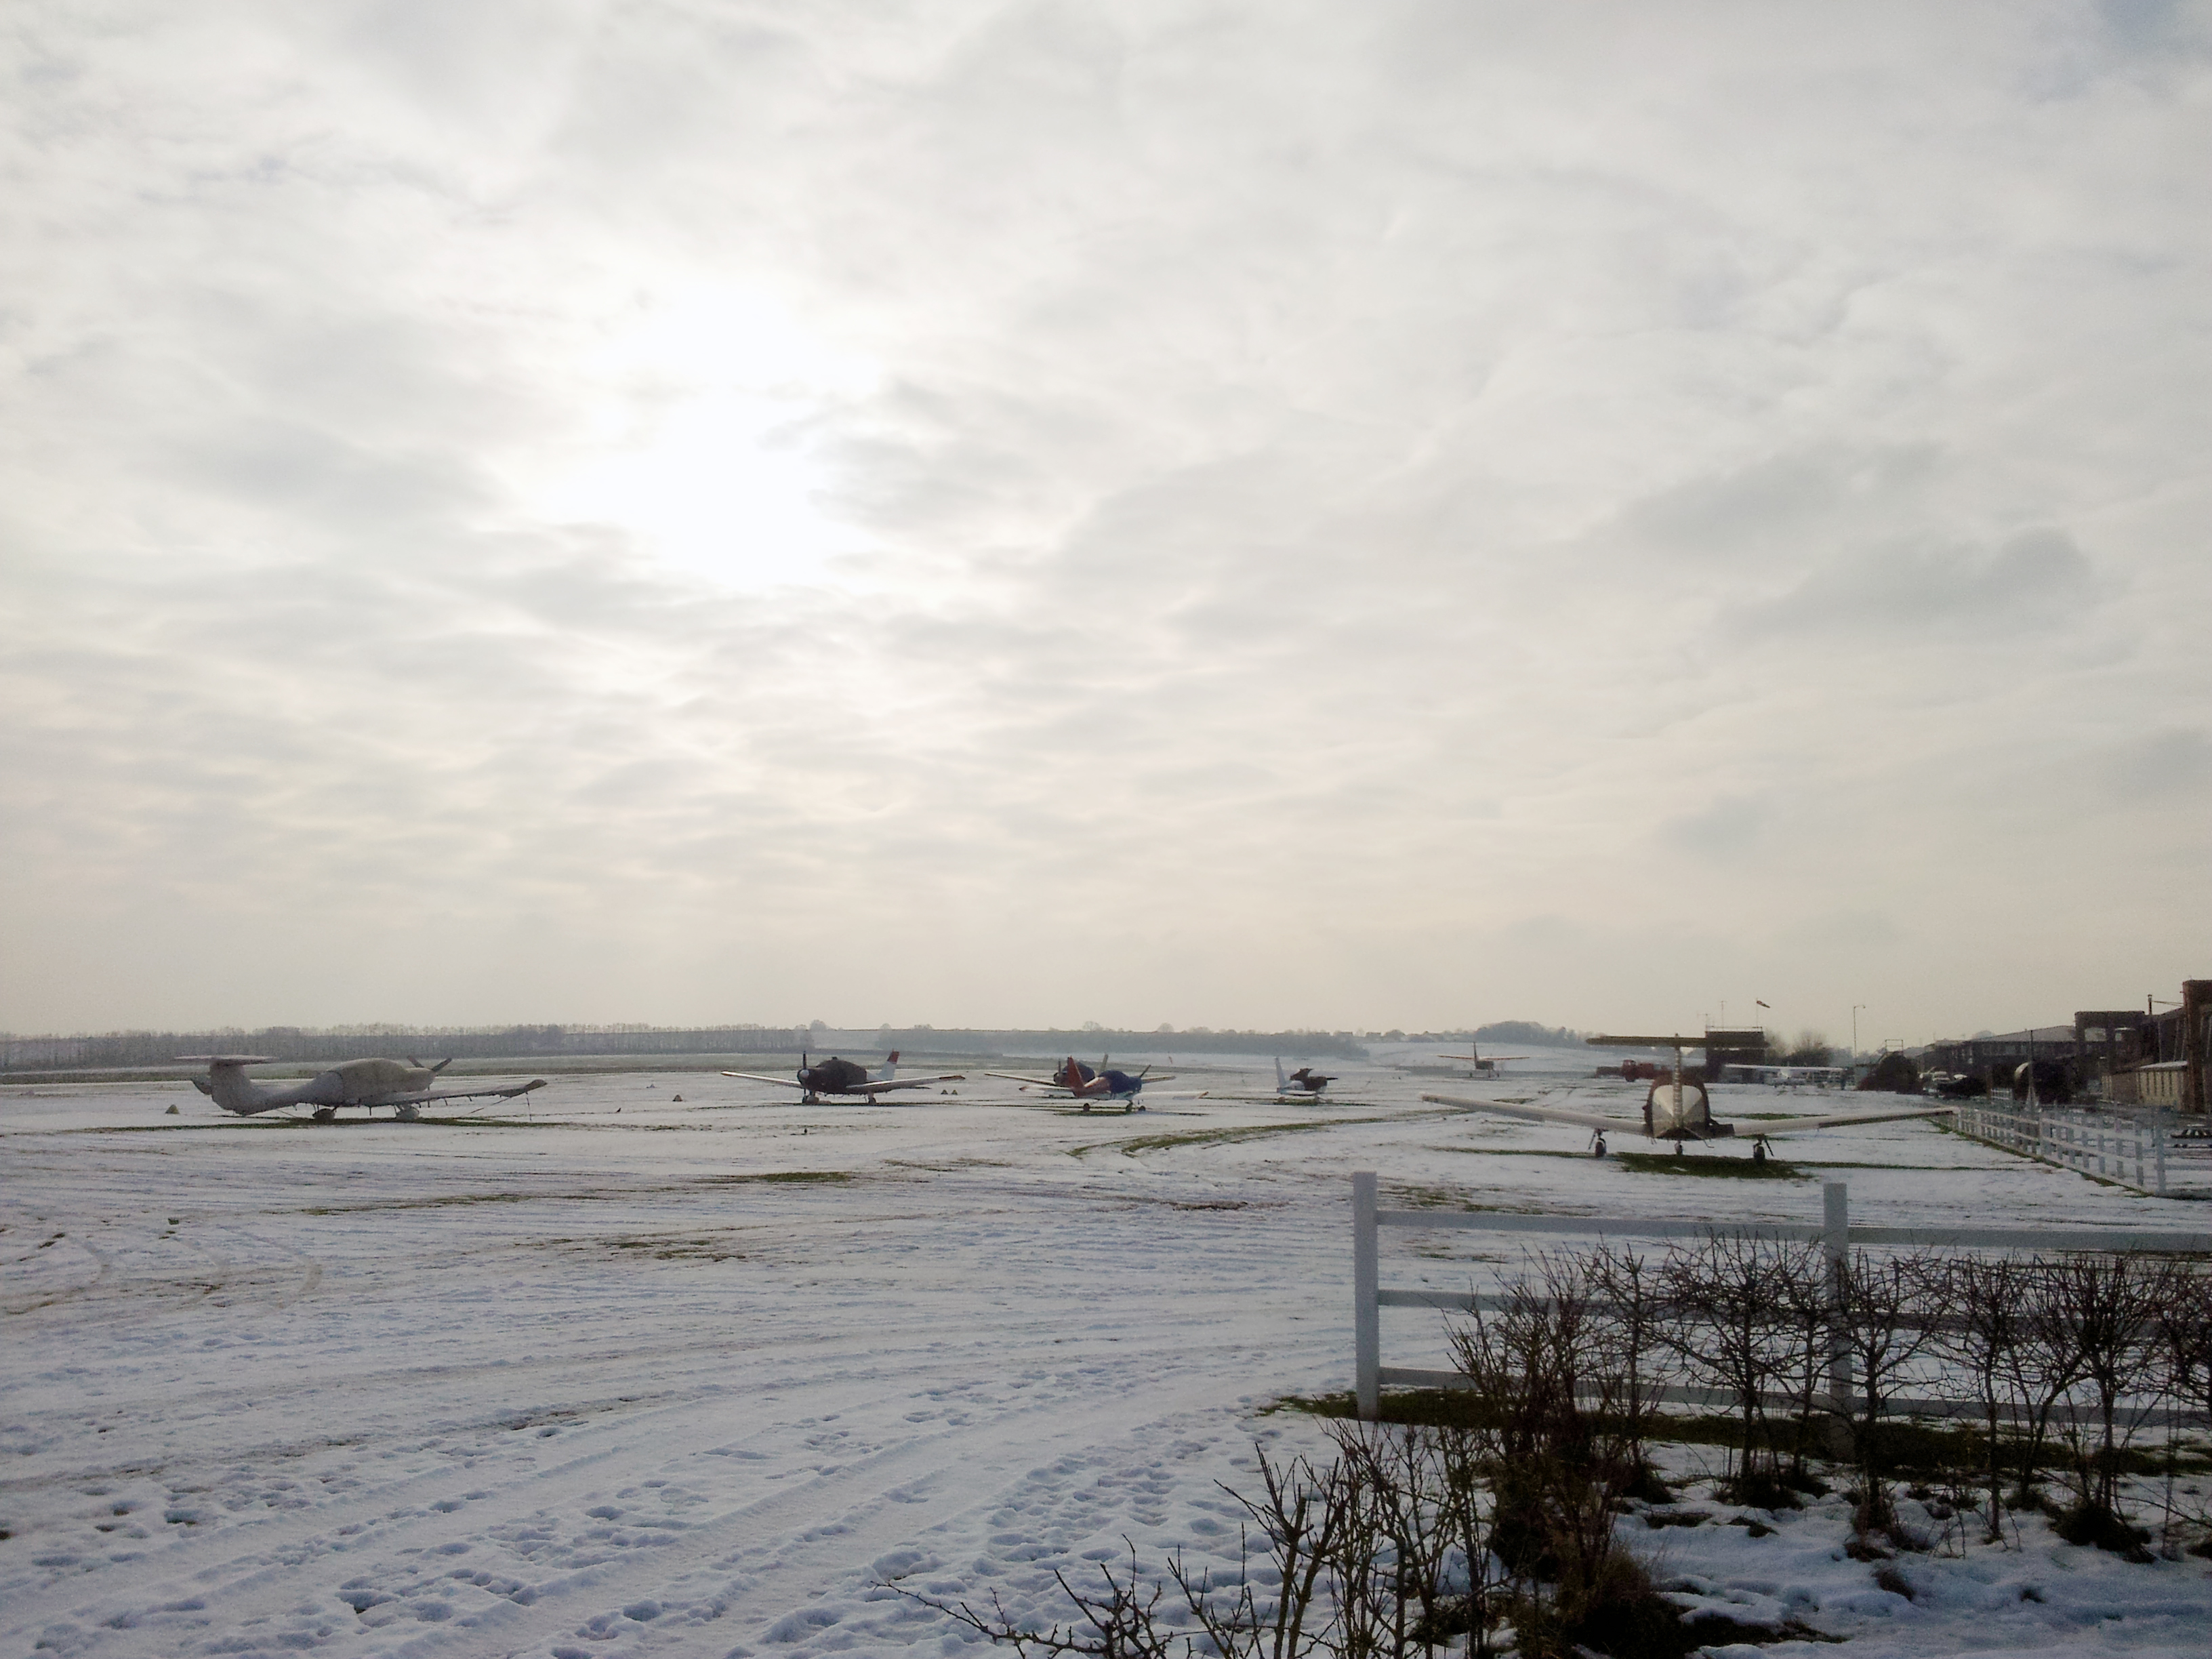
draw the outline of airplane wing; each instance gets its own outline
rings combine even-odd
[[[1955,1109],[1951,1106],[1891,1109],[1879,1112],[1830,1115],[1818,1118],[1792,1119],[1782,1127],[1739,1129],[1739,1133],[1769,1139],[1837,1127],[1875,1123],[1954,1115]]]
[[[1628,1130],[1638,1127],[1629,1120],[1572,1111],[1561,1109],[1528,1106],[1425,1093],[1420,1097],[1424,1101],[1485,1111],[1528,1121],[1559,1123],[1604,1131]]]
[[[864,1093],[871,1097],[890,1091],[923,1087],[944,1082],[965,1080],[965,1074],[939,1074],[871,1082],[856,1086],[851,1092]]]
[[[1023,1084],[1048,1087],[1066,1087],[1054,1082],[1051,1079],[1028,1074],[1021,1074],[994,1071],[987,1071],[981,1075]]]
[[[804,1091],[805,1086],[793,1077],[781,1077],[730,1071],[723,1071],[720,1074],[727,1077],[754,1080]]]
[[[446,1091],[410,1097],[410,1103],[483,1097],[512,1098],[545,1087],[546,1079],[538,1079],[519,1085],[508,1087],[458,1091]]]

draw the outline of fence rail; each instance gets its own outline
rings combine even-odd
[[[2212,1232],[2088,1228],[2057,1229],[1854,1226],[1850,1223],[1847,1182],[1823,1182],[1823,1219],[1819,1225],[1784,1223],[1732,1226],[1715,1221],[1381,1208],[1376,1175],[1368,1170],[1352,1175],[1355,1393],[1359,1416],[1372,1422],[1379,1416],[1381,1388],[1389,1385],[1439,1388],[1468,1386],[1460,1372],[1386,1366],[1382,1363],[1380,1310],[1387,1306],[1443,1311],[1494,1310],[1506,1304],[1503,1295],[1381,1287],[1379,1234],[1382,1228],[1468,1231],[1591,1237],[1700,1238],[1717,1234],[1822,1245],[1830,1268],[1831,1307],[1840,1319],[1839,1273],[1851,1245],[2014,1249],[2054,1254],[2087,1252],[2212,1255]],[[1850,1370],[1839,1324],[1832,1334],[1826,1405],[1846,1412],[1851,1404]],[[1896,1414],[1933,1417],[1980,1416],[1981,1403],[1936,1399],[1899,1399],[1888,1403]],[[1673,1385],[1656,1390],[1656,1398],[1678,1403],[1736,1405],[1735,1395],[1711,1389]],[[2160,1411],[2130,1415],[2141,1425],[2205,1425],[2203,1413]],[[1774,1396],[1762,1403],[1796,1406],[1793,1397]]]

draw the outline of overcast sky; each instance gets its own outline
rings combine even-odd
[[[0,36],[0,1028],[616,1019],[1392,1027],[1527,1018],[1613,1029],[1745,1018],[1905,1041],[2130,1004],[2212,969],[2212,12],[2156,5],[717,3],[23,4]]]

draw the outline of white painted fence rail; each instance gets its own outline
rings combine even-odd
[[[1962,1103],[1957,1109],[1955,1127],[1960,1133],[2008,1151],[2114,1182],[2161,1197],[2168,1195],[2169,1114],[2157,1107],[2090,1110],[2031,1103],[2021,1110],[1991,1103]]]
[[[1822,1244],[1834,1285],[1848,1249],[1856,1246],[2016,1250],[2048,1254],[2142,1252],[2212,1255],[2212,1232],[2088,1228],[2062,1229],[1854,1226],[1849,1221],[1847,1182],[1824,1182],[1821,1224],[1735,1224],[1723,1221],[1380,1208],[1376,1174],[1369,1170],[1352,1175],[1355,1395],[1359,1417],[1371,1422],[1378,1418],[1383,1385],[1458,1389],[1468,1385],[1461,1372],[1386,1366],[1382,1363],[1380,1311],[1382,1307],[1410,1307],[1443,1311],[1493,1310],[1506,1304],[1503,1295],[1380,1286],[1380,1229],[1452,1230],[1586,1237],[1702,1238],[1717,1235]],[[1889,1406],[1898,1416],[1981,1416],[1979,1401],[1900,1398]],[[1827,1407],[1848,1411],[1851,1402],[1848,1363],[1839,1334],[1832,1340]],[[1735,1406],[1736,1398],[1725,1391],[1670,1385],[1654,1391],[1667,1402]],[[2139,1425],[2205,1425],[2203,1413],[2158,1412],[2130,1414]],[[1774,1395],[1764,1404],[1795,1407],[1795,1399]]]

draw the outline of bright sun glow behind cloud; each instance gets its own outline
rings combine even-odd
[[[876,366],[815,339],[781,307],[757,296],[725,289],[642,297],[627,316],[606,325],[602,343],[574,366],[574,379],[585,402],[583,446],[524,487],[528,509],[547,521],[611,526],[665,564],[735,588],[824,584],[837,557],[866,547],[860,532],[826,515],[818,506],[828,477],[816,438],[817,418],[842,403],[867,395],[879,379]]]

